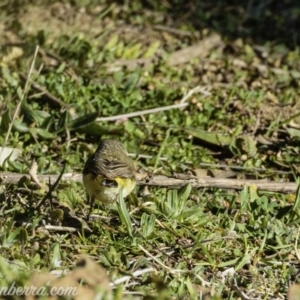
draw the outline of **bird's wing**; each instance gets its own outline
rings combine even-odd
[[[87,162],[84,169],[83,173],[86,174],[90,173],[96,175],[96,176],[100,175],[107,178],[114,178],[118,177],[125,178],[129,178],[133,179],[135,176],[134,166],[117,160],[100,159],[96,160],[92,157]]]
[[[126,163],[116,160],[103,160],[101,166],[103,170],[105,177],[110,178],[120,177],[123,178],[133,178],[134,176],[134,167]]]

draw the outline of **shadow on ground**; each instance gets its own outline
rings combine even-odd
[[[299,31],[300,25],[300,1],[294,0],[225,0],[195,1],[175,0],[173,1],[164,1],[164,9],[178,24],[189,23],[197,29],[209,28],[220,33],[223,36],[234,39],[236,38],[251,39],[254,43],[263,44],[268,41],[279,43],[284,43],[291,47],[299,45],[300,39]],[[161,1],[146,0],[142,2],[144,6],[151,9],[162,9]]]
[[[105,1],[91,0],[84,1],[78,0],[68,0],[69,5],[76,7],[87,5],[91,11],[100,7],[104,7],[110,4],[118,4],[133,8],[136,14],[145,16],[147,11],[158,12],[163,13],[164,17],[159,20],[159,24],[150,24],[153,25],[160,25],[164,24],[171,27],[189,27],[189,25],[198,30],[205,29],[209,29],[220,34],[225,38],[232,39],[240,38],[248,40],[258,44],[262,44],[269,42],[283,43],[290,47],[294,47],[300,43],[300,36],[299,32],[300,24],[300,0],[212,0],[208,1],[194,0],[169,0],[161,1],[157,0],[115,1],[111,0]],[[19,0],[13,0],[1,5],[4,10],[10,15],[18,15],[18,11],[24,6],[18,4]],[[38,1],[38,5],[45,4],[50,5],[58,1]],[[158,22],[150,18],[148,21],[153,23]],[[28,5],[31,1],[25,1]]]

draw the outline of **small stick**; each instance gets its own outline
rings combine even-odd
[[[172,188],[177,188],[189,183],[193,188],[211,188],[232,189],[239,190],[243,189],[245,185],[252,186],[250,185],[256,186],[258,190],[287,193],[296,193],[297,189],[297,183],[293,182],[280,182],[259,180],[237,179],[206,177],[197,179],[195,178],[185,180],[161,175],[156,175],[151,178],[147,178],[143,180],[138,180],[136,185],[143,186],[156,186]],[[29,174],[22,174],[6,172],[0,174],[0,185],[17,184],[21,178],[26,177],[30,179]],[[61,178],[62,181],[69,181],[82,182],[82,174],[64,173]],[[38,175],[39,181],[44,182],[49,181],[52,185],[60,175],[54,174],[50,174],[48,175]]]
[[[229,169],[241,170],[253,172],[260,172],[264,173],[265,172],[269,172],[279,174],[288,174],[292,173],[288,171],[283,171],[271,169],[258,168],[254,167],[246,167],[235,165],[218,164],[204,163],[200,163],[199,166],[204,167],[214,168]],[[151,156],[149,157],[144,157],[147,158],[152,158]],[[142,158],[144,158],[143,156]]]
[[[76,232],[81,230],[81,228],[70,227],[62,226],[45,225],[43,228],[47,230],[51,230],[57,232],[69,232],[71,233]]]
[[[143,115],[160,112],[164,111],[178,108],[182,108],[188,106],[188,103],[181,103],[177,104],[155,108],[130,113],[107,117],[100,117],[95,120],[99,122],[106,121],[116,121],[122,119],[126,119]]]
[[[188,106],[188,103],[185,102],[194,94],[197,93],[201,93],[205,96],[206,96],[210,95],[209,91],[210,87],[208,87],[197,86],[186,93],[180,101],[180,103],[172,105],[164,106],[156,108],[149,109],[141,111],[134,112],[126,114],[117,115],[117,116],[104,117],[100,117],[95,120],[99,122],[106,121],[115,121],[144,115],[149,114],[165,111],[178,108],[182,108]]]

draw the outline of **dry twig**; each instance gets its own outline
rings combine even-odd
[[[238,179],[216,178],[211,177],[195,178],[184,180],[160,175],[158,175],[148,179],[138,180],[137,184],[141,186],[156,186],[172,188],[180,187],[186,184],[191,184],[192,187],[197,188],[213,188],[232,189],[239,190],[243,189],[245,185],[250,186],[255,186],[259,190],[287,193],[295,193],[297,189],[297,184],[294,182],[279,182],[259,180]],[[15,173],[5,172],[0,174],[0,184],[5,185],[18,183],[21,178],[26,177],[30,180],[30,176],[26,174],[21,174]],[[64,173],[61,179],[63,181],[69,181],[82,182],[82,174]],[[47,175],[38,175],[39,182],[49,182],[52,184],[56,181],[59,175],[55,174],[51,174]]]
[[[180,103],[172,105],[159,107],[130,113],[107,117],[100,117],[95,120],[99,122],[104,121],[115,121],[144,115],[149,114],[165,111],[178,108],[182,108],[188,106],[188,103],[186,102],[192,95],[196,93],[200,93],[206,96],[210,95],[209,91],[210,87],[205,86],[205,87],[200,86],[196,86],[196,87],[188,91],[183,97],[180,101]]]
[[[178,108],[182,108],[188,106],[188,103],[180,103],[178,104],[177,104],[166,106],[140,111],[124,114],[114,116],[106,117],[100,117],[95,120],[99,122],[106,121],[115,121],[144,115],[154,113],[160,112],[164,111]]]

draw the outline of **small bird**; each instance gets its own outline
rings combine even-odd
[[[93,155],[87,160],[83,170],[83,183],[86,189],[88,199],[90,206],[89,216],[94,206],[95,200],[97,200],[105,204],[114,203],[117,199],[122,188],[124,198],[127,196],[134,190],[136,183],[135,167],[132,159],[128,155],[122,143],[119,141],[111,139],[105,139],[100,141],[98,147]]]

